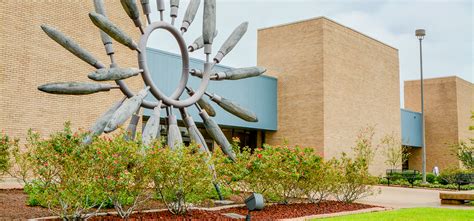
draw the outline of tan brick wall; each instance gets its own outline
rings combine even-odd
[[[450,150],[449,145],[455,143],[460,139],[464,139],[468,137],[473,137],[471,132],[468,131],[470,112],[473,108],[473,84],[456,77],[446,77],[442,78],[428,79],[424,80],[424,96],[425,130],[427,171],[431,171],[434,166],[438,166],[441,170],[450,167],[459,165],[459,163]],[[420,92],[420,81],[406,81],[404,90],[405,94],[405,108],[415,111],[421,111]],[[412,168],[421,170],[421,148],[414,149],[408,165]]]
[[[456,78],[457,99],[458,101],[458,133],[459,131],[458,138],[461,140],[467,141],[472,137],[474,140],[474,131],[469,130],[469,126],[474,126],[474,121],[471,120],[471,112],[474,111],[474,84],[471,83],[460,78]]]
[[[23,138],[29,128],[45,134],[62,129],[64,121],[71,121],[74,127],[82,127],[87,128],[114,102],[123,97],[119,91],[107,92],[84,96],[66,96],[46,94],[37,90],[38,85],[50,82],[67,81],[90,81],[86,75],[93,71],[93,68],[64,49],[45,34],[40,27],[41,24],[48,24],[55,27],[72,38],[106,65],[110,62],[105,53],[98,30],[89,19],[88,13],[94,10],[92,1],[51,1],[7,0],[2,2],[0,13],[1,19],[0,44],[2,55],[0,70],[0,99],[1,103],[0,120],[1,129],[13,136]],[[106,6],[108,15],[110,19],[128,33],[138,40],[139,32],[123,10],[119,0],[106,0]],[[117,60],[120,66],[127,67],[137,67],[136,53],[121,45],[114,42]],[[141,79],[126,80],[134,91],[138,91],[142,86]]]
[[[346,27],[325,18],[318,18],[310,20],[258,30],[258,65],[266,67],[269,74],[278,77],[278,132],[267,133],[266,141],[271,144],[280,144],[286,139],[291,144],[314,147],[325,157],[337,157],[343,151],[348,152],[353,144],[358,131],[368,125],[376,126],[376,141],[384,134],[393,133],[400,137],[400,109],[398,53],[397,49],[393,48]],[[375,175],[385,170],[384,159],[379,154],[372,170]]]
[[[384,173],[386,168],[384,151],[380,145],[380,140],[384,135],[393,134],[397,139],[401,139],[400,116],[400,101],[399,68],[398,50],[361,34],[353,30],[338,24],[330,20],[324,20],[324,100],[324,137],[325,157],[339,157],[342,152],[351,152],[351,148],[354,144],[358,131],[365,127],[373,126],[375,130],[373,142],[374,148],[377,148],[376,156],[370,169],[373,174],[379,174]]]
[[[278,132],[266,133],[266,142],[273,145],[282,144],[285,140],[291,145],[309,146],[316,148],[322,156],[323,152],[323,83],[322,76],[323,72],[322,63],[322,20],[313,20],[307,22],[278,27],[259,30],[258,35],[258,52],[257,61],[258,65],[268,68],[267,74],[274,76],[278,78]]]

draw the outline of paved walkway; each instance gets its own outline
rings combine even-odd
[[[13,189],[22,188],[23,186],[17,180],[17,179],[9,177],[0,177],[0,189]]]
[[[449,206],[440,204],[439,193],[444,191],[438,190],[410,188],[392,187],[384,186],[374,186],[382,191],[381,193],[376,195],[365,198],[357,201],[357,202],[394,208],[402,208],[425,207],[441,207],[446,208],[469,209],[474,209],[474,206]]]

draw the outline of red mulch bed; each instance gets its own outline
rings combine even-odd
[[[26,205],[27,199],[27,195],[21,190],[15,189],[10,190],[0,190],[0,220],[7,220],[20,219],[22,220],[32,218],[42,217],[46,216],[50,216],[50,213],[47,208],[37,207],[31,207]]]
[[[326,201],[317,204],[303,203],[299,203],[284,205],[268,205],[261,211],[255,211],[251,213],[253,220],[273,220],[285,218],[293,218],[312,215],[332,213],[357,210],[371,208],[375,206],[353,203],[345,203],[333,201]],[[30,218],[46,217],[51,215],[47,208],[25,206],[27,197],[22,190],[0,190],[0,220],[8,220],[17,219],[22,220]],[[185,216],[177,216],[166,211],[150,213],[137,213],[132,215],[129,220],[131,221],[140,220],[230,220],[235,220],[222,215],[225,213],[236,213],[244,216],[248,213],[245,207],[236,207],[215,211],[192,210]],[[152,200],[140,209],[152,209],[163,208],[163,206],[157,201]],[[121,220],[119,217],[110,215],[105,216],[100,216],[89,219],[97,221]],[[101,212],[113,211],[113,209],[101,210]]]
[[[268,205],[261,211],[255,211],[251,213],[252,220],[274,220],[286,218],[295,218],[304,216],[350,211],[372,208],[375,206],[353,203],[345,203],[333,201],[327,201],[316,204],[304,203],[300,203],[284,205],[280,204]],[[129,220],[131,221],[146,220],[182,220],[180,221],[189,220],[235,220],[222,215],[226,213],[236,213],[245,216],[248,210],[244,207],[236,207],[215,211],[191,210],[185,217],[173,215],[167,211],[151,213],[140,213],[132,215]],[[90,220],[99,221],[106,221],[121,220],[119,217],[107,216],[105,217],[95,217]]]
[[[27,196],[22,189],[0,189],[0,221],[7,220],[11,220],[15,219],[24,220],[34,218],[53,216],[49,210],[45,208],[38,206],[26,206]],[[158,209],[165,208],[162,203],[156,200],[148,200],[145,204],[140,207],[141,210]],[[101,212],[112,212],[116,210],[112,209],[101,209],[100,213]]]

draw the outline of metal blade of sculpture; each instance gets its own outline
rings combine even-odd
[[[188,113],[188,109],[194,106],[202,119],[207,132],[229,158],[235,161],[235,154],[229,142],[218,125],[210,116],[215,116],[214,108],[202,97],[206,94],[217,104],[226,111],[246,121],[256,122],[258,118],[255,114],[232,101],[206,91],[211,80],[238,80],[258,76],[265,72],[264,68],[258,67],[240,68],[222,72],[213,71],[214,66],[218,63],[234,48],[245,33],[248,26],[247,22],[242,23],[232,32],[211,61],[212,47],[213,41],[217,34],[216,25],[216,0],[204,0],[202,35],[188,46],[183,37],[191,25],[201,4],[201,0],[193,0],[189,3],[180,27],[175,27],[174,23],[178,16],[179,0],[170,0],[170,12],[171,22],[164,21],[163,14],[165,10],[164,0],[156,0],[160,21],[154,21],[150,20],[151,9],[149,0],[121,0],[120,2],[125,12],[142,34],[137,44],[130,35],[109,20],[105,12],[104,0],[93,0],[95,12],[90,12],[89,17],[94,25],[98,27],[100,32],[100,38],[110,59],[111,63],[109,69],[89,52],[75,43],[73,39],[54,28],[45,24],[40,26],[48,36],[73,54],[98,70],[88,74],[87,77],[95,81],[115,81],[117,86],[108,84],[85,82],[62,82],[48,83],[37,87],[41,91],[53,94],[82,95],[109,91],[116,88],[124,94],[125,98],[109,108],[92,126],[90,134],[83,140],[85,145],[91,144],[93,136],[99,136],[104,132],[109,133],[122,126],[131,117],[127,139],[134,139],[141,108],[152,109],[153,113],[143,131],[142,136],[144,145],[150,145],[154,139],[160,138],[160,127],[161,109],[167,109],[167,143],[169,148],[175,149],[177,145],[184,145],[173,109],[179,109],[184,124],[192,141],[200,146],[200,150],[212,154],[195,123]],[[147,63],[146,50],[148,39],[152,32],[159,29],[166,30],[174,37],[180,48],[182,62],[181,73],[181,78],[177,87],[171,95],[164,94],[154,83]],[[138,68],[132,67],[120,68],[114,58],[113,39],[138,53]],[[197,51],[203,47],[206,59],[202,70],[189,69],[189,53]],[[145,85],[144,89],[135,94],[123,80],[141,75]],[[201,82],[194,92],[188,85],[189,75],[200,78]],[[137,4],[141,4],[142,10],[148,21],[143,24],[140,19],[140,11]],[[157,101],[144,99],[147,95],[156,99]],[[183,98],[182,94],[186,90],[189,96]]]
[[[149,145],[153,142],[152,141],[158,138],[159,140],[160,136],[160,131],[159,131],[161,111],[161,103],[160,105],[154,108],[152,116],[149,118],[146,124],[142,134],[142,140],[145,145]]]
[[[202,98],[197,101],[197,103],[198,105],[205,110],[209,115],[213,117],[216,116],[216,113],[213,107],[203,98]],[[186,89],[189,95],[191,96],[195,93],[194,92],[191,88],[187,87],[186,88]]]
[[[261,67],[256,66],[256,67],[237,68],[226,71],[212,73],[210,79],[213,80],[238,80],[246,78],[254,77],[258,76],[262,74],[266,71],[266,69]],[[193,69],[190,72],[192,76],[198,77],[201,78],[203,73],[201,70]]]
[[[95,71],[89,74],[88,77],[89,78],[96,81],[104,81],[117,80],[121,80],[138,75],[138,74],[143,71],[135,68],[111,68],[109,69],[103,68]]]

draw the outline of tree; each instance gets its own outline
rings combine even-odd
[[[474,138],[469,138],[470,142],[462,141],[459,142],[455,144],[452,144],[451,147],[453,151],[453,153],[467,170],[474,170]],[[474,121],[474,112],[471,112],[471,121]],[[474,125],[469,126],[469,130],[474,130]]]
[[[386,155],[386,160],[385,162],[387,166],[391,169],[396,169],[401,167],[401,165],[407,161],[410,154],[405,146],[402,145],[400,140],[396,138],[395,137],[393,133],[392,134],[386,135],[382,138],[381,142],[382,148],[383,146],[385,157]]]

